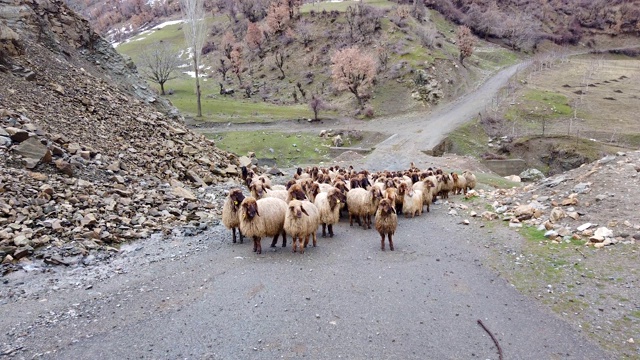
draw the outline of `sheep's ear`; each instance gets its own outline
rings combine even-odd
[[[309,216],[309,215],[305,209],[303,209],[305,208],[301,206],[301,209],[302,213],[303,213],[308,216]]]
[[[263,184],[265,189],[269,189],[270,191],[271,188],[272,187],[265,183]]]
[[[397,214],[396,210],[394,206],[390,206],[393,213],[396,214]]]
[[[257,205],[256,203],[255,211],[257,216],[260,216],[260,214],[259,214]]]

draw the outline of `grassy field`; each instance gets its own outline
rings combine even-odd
[[[210,133],[205,135],[214,140],[220,149],[243,155],[250,151],[255,152],[258,159],[283,167],[287,167],[302,164],[306,164],[317,163],[328,160],[329,147],[331,146],[330,140],[310,134],[300,134],[269,131],[249,131],[247,132]]]

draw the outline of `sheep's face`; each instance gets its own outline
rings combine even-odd
[[[299,177],[303,172],[303,169],[300,167],[298,167],[296,171],[296,173]]]
[[[425,184],[428,188],[432,188],[436,186],[435,185],[430,179],[426,179],[424,182]]]
[[[295,218],[299,219],[302,218],[303,214],[307,216],[308,216],[308,214],[300,202],[295,202],[291,204],[290,203],[289,210],[290,214]]]
[[[404,196],[408,189],[408,185],[406,183],[402,182],[397,186],[397,191],[398,195],[403,196]]]
[[[416,182],[420,181],[419,174],[417,173],[412,173],[411,176],[412,182],[416,183]]]
[[[344,194],[349,191],[345,183],[341,181],[339,181],[335,183],[334,186],[335,187],[341,191]]]
[[[256,216],[260,216],[260,215],[258,211],[258,206],[256,200],[251,200],[253,201],[246,201],[242,203],[242,205],[245,217],[251,220]]]
[[[378,188],[376,187],[372,187],[370,190],[371,194],[372,192],[372,197],[374,201],[377,200],[382,199],[383,197],[382,191]]]
[[[306,196],[301,186],[297,184],[289,188],[289,195],[290,195],[292,199],[298,200],[302,200],[306,199]]]
[[[441,175],[443,174],[443,170],[439,168],[437,170],[436,168],[435,174],[437,175]]]
[[[285,187],[288,191],[291,187],[291,186],[295,185],[298,183],[294,180],[289,180],[286,185]]]
[[[229,195],[230,198],[233,204],[233,207],[234,211],[238,211],[240,205],[244,199],[245,197],[240,189],[233,189]]]
[[[395,215],[396,211],[395,208],[391,200],[387,199],[382,199],[379,204],[379,208],[384,215],[389,215],[390,213],[394,213]]]
[[[328,195],[328,199],[330,207],[333,210],[338,204],[346,202],[346,197],[341,191],[337,190],[331,190]]]
[[[454,173],[451,173],[451,176],[454,182],[458,182],[459,181],[459,177],[458,174]]]
[[[251,184],[250,188],[252,192],[253,193],[254,193],[256,198],[260,199],[261,198],[265,195],[265,189],[261,182],[255,182]]]

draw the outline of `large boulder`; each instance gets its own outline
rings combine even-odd
[[[521,172],[519,176],[523,182],[533,182],[544,179],[545,175],[540,171],[534,168],[530,168]]]
[[[26,168],[33,169],[40,161],[49,162],[51,161],[51,154],[46,146],[41,143],[36,137],[31,137],[14,148],[13,150],[15,154],[21,155],[26,163]]]

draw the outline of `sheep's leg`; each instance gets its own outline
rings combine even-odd
[[[427,203],[427,212],[430,212],[430,204]]]
[[[261,238],[256,236],[253,237],[254,243],[254,252],[258,253],[256,254],[261,254],[262,250],[261,249]]]
[[[322,236],[323,238],[326,237],[326,229],[327,225],[328,224],[322,223]],[[331,225],[329,225],[329,229],[331,229]],[[331,230],[329,230],[330,232],[331,234]]]
[[[391,251],[394,251],[394,249],[392,237],[393,233],[389,233],[388,236],[389,242],[389,246]]]
[[[238,227],[239,239],[241,244],[243,244],[243,240],[244,236]]]
[[[300,238],[301,246],[300,246],[302,250],[301,249],[301,253],[304,253],[304,248],[305,250],[309,242],[309,235],[306,235],[304,238],[304,242],[301,236]]]
[[[234,226],[232,229],[232,239],[233,243],[236,243],[236,229]]]
[[[333,224],[329,224],[328,226],[329,236],[332,237],[334,236],[333,228]]]
[[[297,250],[297,239],[294,235],[292,241],[292,251],[294,254]]]
[[[353,226],[353,218],[351,213],[350,212],[349,217],[350,226]]]
[[[281,234],[282,234],[282,247],[286,247],[286,232],[283,230]]]
[[[313,247],[316,247],[317,245],[317,238],[315,230],[312,234],[313,242]]]
[[[380,232],[381,240],[381,250],[385,251],[385,236],[384,232]]]

